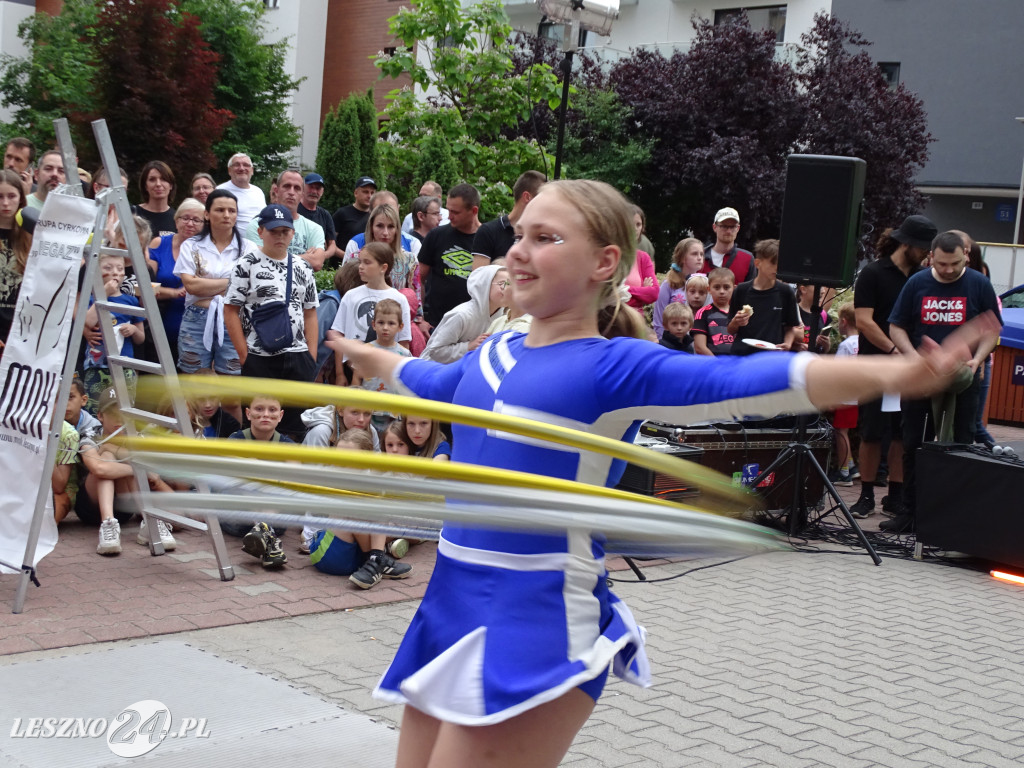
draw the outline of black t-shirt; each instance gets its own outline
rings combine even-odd
[[[815,344],[823,326],[821,312],[815,313],[810,310],[805,310],[798,305],[798,309],[803,327],[804,326],[803,341],[809,351],[816,351]]]
[[[170,208],[163,212],[157,213],[151,212],[140,206],[134,206],[134,213],[148,222],[151,228],[151,236],[155,238],[167,234],[175,234],[177,230],[174,218],[174,208]]]
[[[504,215],[482,224],[477,231],[473,242],[472,251],[474,255],[486,256],[492,261],[504,257],[513,244],[514,230],[507,216]]]
[[[429,268],[429,275],[425,283],[424,308],[424,317],[430,325],[436,327],[446,312],[469,299],[467,288],[467,280],[472,269],[472,249],[475,234],[462,232],[448,224],[437,227],[428,234],[418,255],[419,262]]]
[[[931,269],[922,270],[911,277],[899,296],[889,318],[889,323],[898,325],[907,332],[914,347],[919,347],[925,335],[939,344],[957,328],[973,318],[987,311],[992,311],[1001,322],[996,295],[990,280],[979,271],[966,268],[960,278],[952,283],[943,283],[935,279]]]
[[[732,354],[747,354],[755,349],[740,342],[744,339],[756,339],[776,344],[780,344],[785,341],[786,331],[800,322],[794,293],[788,285],[777,280],[772,288],[765,290],[755,290],[752,281],[745,282],[736,286],[730,302],[729,319],[733,318],[744,305],[751,305],[753,313],[748,324],[739,328],[736,333],[732,349]]]
[[[344,248],[356,234],[365,233],[366,227],[369,217],[369,211],[360,211],[352,204],[338,209],[333,215],[336,242]]]
[[[699,309],[696,313],[691,335],[702,334],[706,336],[706,343],[709,350],[715,355],[730,355],[733,339],[733,335],[728,332],[728,314],[716,308],[713,303]]]
[[[329,248],[330,244],[336,240],[336,231],[333,218],[323,207],[317,206],[313,211],[306,208],[300,203],[297,208],[298,213],[309,220],[320,225],[323,229],[325,234],[325,248]]]
[[[895,306],[897,298],[909,278],[889,257],[881,257],[865,266],[860,272],[855,283],[854,296],[854,308],[872,308],[872,318],[886,336],[889,336],[889,316]],[[859,337],[858,355],[877,354],[888,354],[891,348],[879,349],[872,344],[862,332]]]

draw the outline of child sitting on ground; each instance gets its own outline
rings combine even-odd
[[[111,380],[107,359],[108,354],[101,336],[97,341],[90,341],[86,347],[83,365],[83,380],[90,403],[98,403],[99,393],[109,387]],[[137,308],[140,304],[135,296],[121,292],[125,277],[125,259],[120,256],[105,254],[99,257],[99,266],[108,302]],[[126,314],[113,313],[111,317],[115,335],[123,338],[122,347],[112,353],[116,356],[135,357],[135,344],[141,345],[145,339],[144,322]],[[99,316],[95,305],[91,305],[86,315],[86,326],[91,328],[99,326]],[[134,396],[136,377],[135,370],[125,369],[125,378],[130,394]]]
[[[382,578],[397,579],[407,578],[412,569],[410,565],[395,562],[395,558],[386,552],[387,538],[385,534],[355,533],[334,529],[317,531],[313,539],[310,561],[320,571],[333,575],[348,575],[351,582],[362,589],[369,589],[378,583]],[[335,447],[342,450],[372,450],[372,445],[364,430],[352,429],[342,433]]]
[[[693,328],[691,332],[694,339],[694,349],[697,354],[708,356],[726,355],[730,354],[734,336],[728,331],[729,307],[735,283],[735,276],[730,268],[720,267],[712,270],[708,275],[711,302],[695,313]]]
[[[415,447],[413,455],[431,458],[440,461],[450,460],[451,448],[440,428],[440,424],[435,420],[418,417],[406,417],[402,422],[410,441]]]
[[[196,398],[194,405],[194,410],[196,421],[197,436],[208,438],[229,438],[236,432],[240,430],[241,426],[235,418],[223,408],[220,398],[212,397]],[[197,375],[218,376],[213,369],[202,369],[197,371]]]
[[[687,304],[671,303],[664,309],[662,317],[664,328],[660,343],[667,348],[693,355],[693,347],[694,343],[689,332],[693,324],[693,313]]]
[[[294,443],[292,439],[278,432],[277,428],[283,417],[284,413],[280,400],[275,397],[264,395],[257,395],[252,398],[249,405],[245,410],[246,419],[250,422],[250,427],[230,435],[230,439],[237,439],[287,443]],[[243,551],[260,559],[264,568],[275,568],[283,566],[287,560],[277,532],[264,522],[256,523],[250,527],[243,523],[221,522],[222,532],[237,536],[243,536]]]
[[[98,520],[100,525],[97,553],[103,555],[115,555],[121,553],[120,522],[114,511],[115,496],[121,494],[135,494],[138,490],[133,468],[128,462],[129,454],[127,449],[113,444],[108,441],[123,429],[123,421],[116,393],[111,386],[101,392],[97,401],[97,417],[101,424],[101,432],[94,437],[81,437],[79,444],[79,454],[87,474],[77,495],[75,511],[84,522],[92,523]],[[177,544],[164,521],[156,520],[159,536],[165,550],[174,550]],[[150,472],[149,481],[151,490],[164,491],[172,490],[157,476]],[[137,539],[140,544],[149,545],[148,534],[143,520]],[[128,512],[119,515],[126,523],[134,513]]]
[[[836,453],[838,470],[832,481],[835,486],[853,487],[855,464],[853,460],[850,439],[850,430],[857,427],[858,419],[858,403],[853,401],[836,408],[833,421],[836,432]],[[836,357],[855,356],[859,350],[859,337],[857,331],[854,303],[849,301],[838,309],[838,329],[843,338],[836,351]],[[867,513],[853,515],[862,518],[868,517]]]

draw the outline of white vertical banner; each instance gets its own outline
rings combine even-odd
[[[0,365],[0,495],[0,560],[17,566],[23,563],[37,496],[42,487],[49,491],[53,467],[44,466],[54,407],[65,362],[83,253],[93,227],[97,207],[93,200],[54,192],[48,195],[36,225],[12,325]],[[57,529],[52,512],[52,495],[48,500],[32,566],[52,550],[57,543]],[[57,418],[63,418],[64,404],[57,405]],[[0,566],[0,572],[13,572]]]

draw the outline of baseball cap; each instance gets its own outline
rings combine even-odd
[[[258,226],[267,229],[273,229],[285,226],[294,229],[294,225],[290,211],[280,204],[271,204],[262,209],[258,216]]]
[[[901,243],[916,247],[926,251],[931,250],[932,241],[938,234],[937,228],[931,220],[921,215],[912,215],[905,218],[901,226],[890,233],[891,237]]]
[[[716,214],[713,223],[718,224],[725,220],[734,219],[738,224],[740,220],[739,215],[736,209],[730,207],[726,207],[719,210]]]
[[[375,181],[372,177],[366,176],[360,176],[356,183],[355,188],[367,186],[372,186],[376,189],[377,185]]]
[[[304,184],[319,184],[323,185],[325,184],[324,180],[322,176],[316,173],[310,173],[304,177]]]
[[[97,401],[97,413],[102,412],[112,407],[119,407],[116,391],[113,387],[106,387],[100,394]]]

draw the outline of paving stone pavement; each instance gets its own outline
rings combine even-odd
[[[985,572],[887,557],[878,568],[863,554],[776,553],[682,574],[711,560],[643,566],[649,582],[637,583],[628,572],[614,574],[616,590],[646,627],[655,683],[645,690],[613,680],[563,764],[569,766],[725,766],[836,767],[1018,766],[1024,763],[1024,723],[1018,715],[1024,705],[1024,590],[992,580]],[[400,708],[373,700],[370,693],[405,630],[417,603],[414,599],[368,607],[176,633],[175,639],[259,670],[348,709],[394,725],[400,720]],[[96,650],[106,644],[0,656],[0,680],[4,664]],[[274,764],[289,765],[284,754]]]
[[[860,551],[849,554],[775,553],[689,572],[712,561],[642,563],[648,582],[637,583],[619,560],[610,562],[617,590],[647,629],[655,685],[644,690],[613,680],[563,763],[569,766],[727,766],[893,766],[1018,766],[1024,764],[1024,723],[1019,715],[1024,697],[1024,589],[993,581],[984,571],[887,557],[878,568]],[[192,532],[180,534],[178,551],[155,559],[133,541],[138,524],[124,527],[124,554],[114,559],[95,555],[95,532],[72,519],[61,527],[61,544],[39,567],[43,588],[30,588],[25,613],[0,620],[0,686],[5,665],[149,642],[161,634],[258,670],[349,710],[397,726],[401,708],[376,701],[369,694],[401,639],[433,567],[434,545],[415,546],[407,558],[415,567],[413,578],[364,591],[316,571],[296,552],[293,532],[284,537],[290,565],[282,571],[266,571],[232,545],[238,578],[225,584],[216,579],[206,538]],[[1021,445],[1022,430],[996,426],[995,439]],[[0,578],[3,611],[9,611],[15,577]],[[13,712],[0,712],[0,746],[8,734]],[[839,490],[848,504],[856,499],[857,486]],[[274,756],[276,767],[297,764],[286,754]],[[861,521],[865,530],[877,530],[880,515]]]

